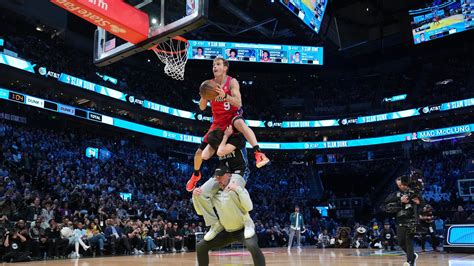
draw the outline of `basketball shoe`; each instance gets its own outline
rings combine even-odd
[[[266,155],[262,152],[257,151],[255,152],[256,166],[258,168],[260,168],[264,166],[270,161]]]
[[[209,230],[205,235],[203,240],[210,241],[216,237],[220,232],[224,230],[224,228],[218,220],[216,223],[210,226]]]
[[[192,192],[196,186],[197,182],[201,179],[201,172],[198,173],[200,174],[196,176],[194,173],[188,181],[186,185],[186,189],[188,192]]]
[[[244,235],[245,239],[249,239],[253,237],[255,234],[255,225],[248,212],[244,217],[244,224],[245,226],[244,231]]]

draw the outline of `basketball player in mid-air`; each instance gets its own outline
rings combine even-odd
[[[233,134],[232,126],[229,126],[224,132],[219,128],[209,132],[207,139],[210,147],[215,150],[219,159],[219,167],[225,167],[232,175],[231,182],[235,183],[244,190],[249,176],[249,172],[247,160],[247,152],[245,146],[245,141],[241,133]],[[212,240],[217,234],[221,232],[224,228],[216,214],[211,199],[216,196],[219,190],[219,184],[216,177],[211,177],[199,188],[200,192],[198,196],[193,193],[193,201],[196,210],[199,215],[203,216],[206,225],[211,227],[204,237],[206,241]],[[243,213],[244,235],[245,239],[250,239],[255,233],[255,225],[250,217],[249,212]],[[212,154],[207,154],[210,149],[205,149],[202,154],[203,158],[212,157]]]
[[[210,101],[212,110],[213,120],[211,127],[204,137],[202,143],[196,152],[194,158],[194,171],[186,186],[186,190],[190,192],[195,188],[197,183],[201,177],[200,169],[203,161],[203,150],[207,149],[206,154],[212,155],[216,152],[207,142],[207,137],[210,132],[218,128],[223,131],[229,126],[233,126],[237,131],[241,132],[253,148],[256,161],[257,168],[263,167],[270,161],[260,149],[254,132],[247,126],[242,117],[242,103],[239,84],[237,80],[227,75],[229,65],[228,61],[220,57],[213,60],[213,68],[214,80],[217,84],[215,91],[219,94],[216,98]],[[206,109],[208,100],[201,97],[199,104],[199,108],[204,111]]]

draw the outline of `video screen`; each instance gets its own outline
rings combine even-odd
[[[132,197],[132,194],[130,193],[121,192],[119,193],[121,198],[123,199],[121,200],[127,201],[131,201]]]
[[[318,210],[322,217],[328,217],[328,211],[329,207],[327,206],[316,206],[315,208]]]
[[[280,2],[303,21],[303,22],[317,33],[319,33],[322,21],[325,13],[328,0],[280,0]]]
[[[89,158],[94,158],[98,159],[99,157],[99,149],[97,148],[87,147],[86,149],[85,156]]]
[[[190,46],[188,52],[188,59],[212,60],[217,57],[221,57],[231,61],[249,62],[272,63],[297,64],[316,65],[323,65],[323,47],[301,46],[288,45],[270,44],[241,43],[189,40]]]
[[[474,28],[474,0],[438,0],[428,2],[423,6],[418,9],[408,11],[411,19],[412,32],[415,44],[417,44],[444,37],[456,33],[465,31]]]

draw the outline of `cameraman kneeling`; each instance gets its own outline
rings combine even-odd
[[[414,265],[418,256],[414,251],[413,240],[416,232],[417,216],[417,207],[420,203],[420,199],[407,184],[410,177],[402,176],[396,179],[396,183],[399,189],[400,190],[390,194],[385,201],[386,206],[397,210],[396,214],[397,234],[398,242],[400,246],[407,255],[407,262],[405,262],[403,266]]]

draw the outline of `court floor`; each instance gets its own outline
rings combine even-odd
[[[388,266],[401,266],[405,258],[402,253],[397,251],[391,252],[386,252],[370,250],[366,249],[362,250],[350,249],[319,249],[312,247],[304,248],[300,251],[293,249],[289,252],[284,248],[263,249],[266,259],[267,265],[309,266],[320,265],[349,266],[369,266],[373,265]],[[127,256],[73,259],[67,260],[58,260],[23,263],[15,263],[15,265],[34,266],[40,265],[65,266],[127,266],[150,265],[168,265],[172,266],[197,265],[194,252],[182,253],[158,255]],[[443,253],[428,252],[420,254],[417,266],[436,266],[440,265],[461,266],[474,265],[474,254],[463,254]],[[248,253],[244,250],[232,250],[230,251],[211,252],[210,257],[210,265],[225,265],[229,266],[248,265],[253,265],[252,260]]]

